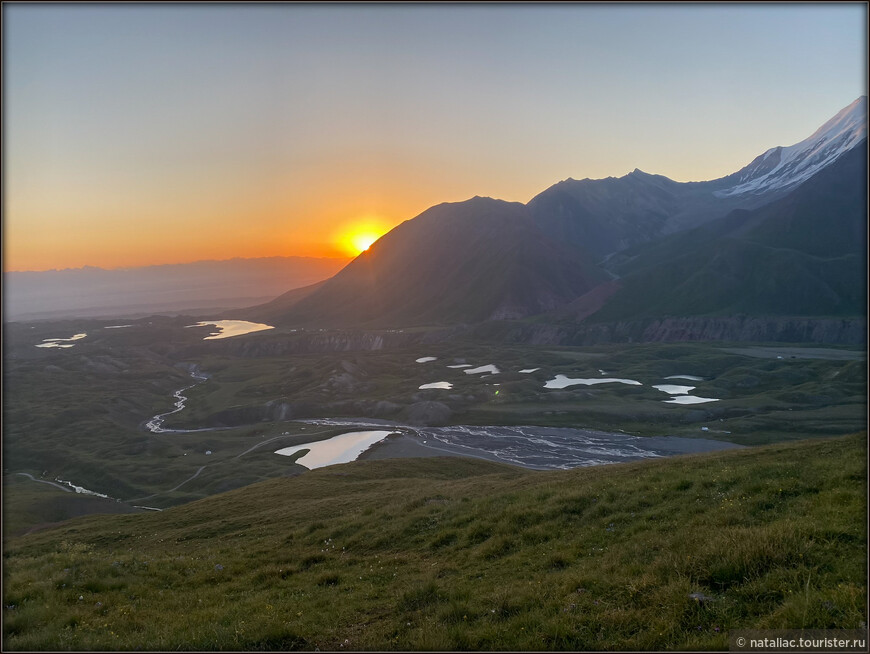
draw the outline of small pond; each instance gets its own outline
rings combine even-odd
[[[382,440],[394,432],[381,430],[373,431],[359,431],[346,433],[324,440],[289,447],[278,450],[274,454],[285,456],[291,456],[302,450],[310,450],[295,462],[310,469],[354,461],[363,452],[375,443]]]

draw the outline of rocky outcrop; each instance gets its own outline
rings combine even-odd
[[[861,345],[866,343],[867,333],[866,319],[860,318],[830,319],[733,316],[735,317],[696,317],[651,319],[610,323],[587,323],[571,326],[565,323],[558,325],[543,323],[487,323],[477,326],[470,335],[477,340],[513,344],[586,346],[607,343],[713,341],[813,343],[835,345]]]
[[[583,326],[563,344],[580,345],[613,342],[670,342],[703,341],[778,342],[860,345],[866,343],[867,331],[865,319],[762,318],[737,316],[733,317],[702,317],[654,319],[643,321],[624,322]]]
[[[451,409],[447,405],[440,402],[432,401],[424,401],[414,403],[403,412],[404,419],[411,425],[427,426],[437,426],[447,424],[453,413]]]
[[[511,344],[570,346],[585,346],[606,343],[712,341],[813,343],[835,345],[860,345],[866,343],[867,331],[866,318],[802,318],[734,316],[730,317],[675,317],[606,323],[562,323],[497,321],[426,331],[409,332],[400,330],[382,331],[325,330],[255,338],[212,341],[184,348],[177,355],[193,358],[219,349],[231,355],[252,358],[260,358],[296,354],[383,350],[412,346],[445,343],[462,336],[480,342]],[[336,375],[336,383],[355,382],[353,364],[341,362],[345,376]]]
[[[322,386],[327,392],[335,394],[344,394],[342,395],[362,393],[375,389],[375,383],[361,381],[349,373],[343,372],[331,376]]]
[[[301,334],[295,334],[285,339],[252,339],[227,342],[227,349],[230,354],[246,357],[269,357],[287,354],[293,354],[363,350],[381,350],[388,346],[394,347],[405,344],[412,344],[420,340],[417,334],[408,339],[403,332],[384,333],[339,331],[315,331]]]
[[[767,341],[782,342],[809,342],[827,344],[861,344],[866,342],[866,320],[830,319],[768,319],[758,318],[696,319],[668,319],[654,322],[644,330],[644,340],[654,341],[665,340],[726,340],[763,342]]]
[[[249,425],[261,422],[282,421],[303,418],[309,418],[318,415],[317,408],[310,404],[302,402],[289,402],[281,400],[274,400],[262,405],[239,406],[226,409],[210,415],[206,420],[206,426],[211,427],[235,427]]]
[[[345,400],[321,404],[275,399],[264,404],[232,407],[212,414],[205,419],[205,424],[211,428],[240,427],[265,422],[275,422],[322,417],[326,415],[380,418],[394,418],[405,406],[393,402],[381,400]],[[428,411],[424,409],[416,409],[422,420],[436,420],[445,414],[436,407],[429,407]],[[417,424],[430,424],[425,421]],[[430,402],[420,404],[439,404]]]
[[[292,354],[364,351],[382,350],[417,345],[423,345],[445,342],[468,331],[468,327],[460,325],[455,327],[426,331],[409,332],[401,330],[369,331],[343,330],[304,330],[286,335],[265,334],[252,338],[218,340],[205,342],[186,347],[177,355],[192,357],[207,352],[221,351],[231,355],[249,358],[264,358]]]

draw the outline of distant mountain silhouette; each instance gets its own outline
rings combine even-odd
[[[263,257],[137,267],[115,270],[107,270],[88,266],[83,268],[34,272],[4,272],[4,321],[67,317],[110,317],[146,315],[157,312],[171,312],[242,307],[267,300],[290,288],[305,286],[330,277],[347,264],[347,258]]]

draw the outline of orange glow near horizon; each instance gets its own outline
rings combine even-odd
[[[74,250],[51,242],[41,244],[41,248],[8,249],[4,254],[3,272],[43,271],[61,269],[73,269],[93,266],[109,270],[161,265],[181,264],[207,260],[226,260],[236,258],[300,257],[307,258],[352,259],[374,242],[381,234],[349,234],[347,241],[341,242],[300,238],[288,239],[291,243],[276,241],[264,243],[249,243],[247,247],[220,242],[204,247],[203,242],[197,243],[191,238],[179,237],[184,246],[157,248],[129,246],[119,243],[106,247],[95,244],[91,247],[82,246]]]
[[[290,257],[350,259],[358,255],[361,249],[337,240],[326,234],[305,230],[290,233],[284,238],[262,237],[246,241],[243,234],[228,230],[228,235],[207,242],[198,231],[177,232],[174,239],[161,238],[162,232],[152,232],[136,237],[135,233],[107,234],[89,230],[85,238],[59,230],[55,233],[48,233],[41,239],[27,233],[19,234],[18,223],[7,225],[10,234],[4,254],[3,272],[38,271],[92,266],[107,269],[122,269],[147,266],[189,263],[195,261],[242,258]],[[372,232],[369,244],[381,234]]]
[[[349,256],[355,257],[369,249],[369,247],[389,230],[379,219],[367,219],[360,222],[356,222],[342,231],[335,240],[342,252]]]

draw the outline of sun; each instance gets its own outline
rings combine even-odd
[[[352,235],[350,238],[350,245],[352,245],[357,254],[361,253],[369,249],[369,248],[374,242],[380,238],[380,234],[376,234],[371,232],[361,232]]]
[[[336,238],[337,245],[349,255],[355,257],[368,250],[373,243],[389,230],[389,228],[381,224],[380,221],[368,220],[364,220],[348,226],[339,233]]]

